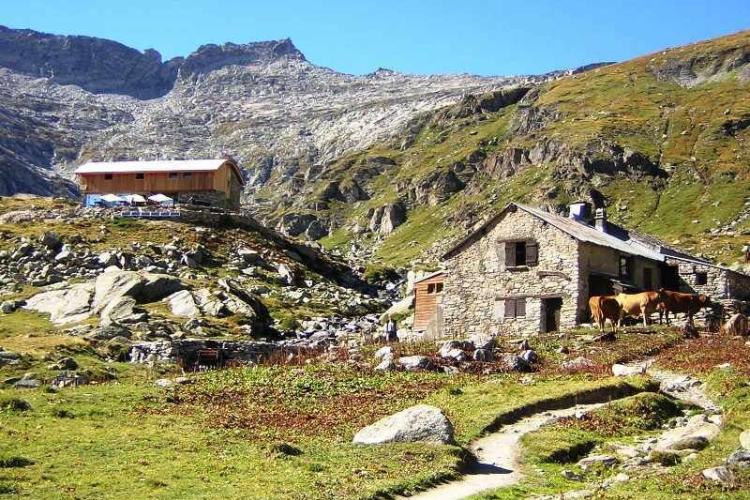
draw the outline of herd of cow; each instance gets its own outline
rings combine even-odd
[[[660,324],[664,318],[669,325],[669,314],[686,314],[689,325],[693,325],[693,316],[704,307],[712,306],[709,296],[701,294],[682,293],[661,289],[657,291],[649,291],[632,294],[621,293],[613,296],[592,296],[589,300],[589,306],[593,321],[598,324],[599,328],[603,333],[607,319],[611,322],[612,330],[615,335],[623,319],[628,316],[637,317],[642,316],[644,327],[648,327],[648,318],[654,313],[658,312]]]

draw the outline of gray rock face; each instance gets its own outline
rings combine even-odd
[[[200,316],[201,312],[192,294],[188,290],[183,290],[174,293],[165,299],[168,303],[170,310],[174,315],[187,318],[195,318]]]
[[[375,423],[360,430],[354,437],[353,442],[359,444],[380,444],[398,442],[422,442],[434,444],[450,444],[454,443],[453,432],[453,427],[451,423],[439,408],[426,405],[417,405],[390,416],[382,419]]]
[[[63,36],[41,33],[30,30],[15,30],[0,26],[0,67],[8,68],[20,73],[36,77],[46,77],[61,85],[76,85],[94,93],[105,93],[124,94],[140,98],[152,98],[165,94],[171,87],[176,77],[178,64],[174,60],[163,65],[159,53],[151,48],[143,53],[113,41],[83,36]]]
[[[379,232],[384,235],[389,235],[400,225],[404,223],[406,219],[406,211],[403,205],[399,203],[388,204],[378,208],[373,212],[369,226],[370,230],[374,232]]]
[[[123,296],[115,299],[108,303],[102,310],[100,314],[101,322],[101,326],[107,326],[113,323],[118,323],[132,318],[135,314],[134,309],[136,305],[136,301],[131,297]]]
[[[740,434],[739,439],[740,444],[742,448],[746,450],[750,450],[750,430],[745,430]]]
[[[413,371],[426,370],[431,368],[432,366],[430,359],[425,356],[416,355],[403,357],[398,358],[398,364],[408,371]]]
[[[608,468],[614,466],[618,461],[616,457],[609,455],[591,455],[580,460],[578,464],[583,470],[587,470],[599,466],[607,467]]]
[[[166,275],[121,270],[115,267],[110,267],[93,281],[73,285],[66,288],[40,293],[27,300],[25,308],[36,311],[49,314],[52,322],[58,324],[74,323],[84,320],[93,314],[100,314],[105,325],[136,317],[132,307],[137,303],[145,303],[154,302],[182,288],[182,282],[177,278]]]
[[[62,324],[73,323],[85,320],[91,315],[91,303],[94,296],[94,285],[90,283],[72,285],[70,288],[40,293],[28,299],[25,308],[50,315],[50,320],[56,324]]]
[[[719,466],[717,467],[709,468],[702,471],[702,475],[707,479],[718,483],[726,485],[730,485],[734,483],[735,479],[735,475],[730,469],[725,466]]]
[[[690,418],[686,425],[666,432],[660,436],[655,448],[660,451],[675,451],[687,449],[702,449],[720,433],[720,426],[710,420],[703,414],[699,414]]]

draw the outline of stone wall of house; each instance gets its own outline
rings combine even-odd
[[[727,290],[729,298],[742,300],[746,301],[750,301],[750,276],[740,273],[727,271]]]
[[[733,298],[738,298],[730,296],[730,291],[728,285],[728,274],[734,274],[725,269],[711,265],[703,265],[678,259],[666,258],[667,265],[677,266],[680,280],[680,291],[686,293],[696,293],[708,295],[712,300],[719,300]],[[697,283],[700,273],[705,273],[706,277],[706,283],[702,285]]]
[[[535,334],[544,329],[543,298],[562,297],[560,320],[561,329],[575,326],[578,313],[580,286],[578,247],[579,243],[569,235],[519,209],[507,212],[503,218],[483,236],[446,262],[447,275],[445,280],[442,310],[445,336],[458,338],[477,333],[520,334]],[[508,270],[505,265],[505,241],[532,240],[538,242],[538,265]],[[505,318],[504,299],[526,297],[526,313],[524,317]]]
[[[581,296],[586,297],[590,296],[588,277],[591,273],[596,273],[610,276],[619,279],[619,259],[622,254],[617,250],[582,242],[579,258],[582,279],[581,288]],[[660,263],[643,257],[633,256],[631,262],[631,278],[624,280],[642,290],[655,290],[661,287],[662,279]],[[651,269],[651,282],[650,286],[645,281],[645,269]],[[587,302],[581,304],[582,312],[581,318],[589,317],[583,311],[588,307]]]

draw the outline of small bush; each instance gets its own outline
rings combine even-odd
[[[0,399],[0,410],[3,410],[15,412],[19,412],[30,411],[32,408],[30,404],[26,401],[22,399],[14,397],[5,397]]]
[[[18,468],[27,466],[33,464],[34,462],[24,457],[16,456],[0,456],[0,468]]]
[[[673,466],[679,464],[682,458],[677,454],[672,452],[664,451],[653,451],[650,455],[651,461],[659,464],[663,466]]]
[[[60,408],[53,409],[51,413],[53,417],[60,418],[71,418],[69,419],[75,418],[75,414],[68,410]]]
[[[280,442],[272,445],[271,450],[273,454],[285,456],[298,456],[302,454],[302,450],[288,443]]]

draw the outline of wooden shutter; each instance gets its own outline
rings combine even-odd
[[[504,317],[507,318],[512,318],[516,316],[515,309],[515,299],[505,299],[504,304]]]
[[[536,266],[538,263],[538,246],[536,242],[531,241],[526,243],[526,266]]]
[[[516,260],[515,243],[509,242],[504,244],[505,250],[505,264],[506,268],[509,267],[516,267]]]
[[[524,298],[519,298],[521,299],[516,299],[516,317],[525,316],[526,314],[526,299]]]

